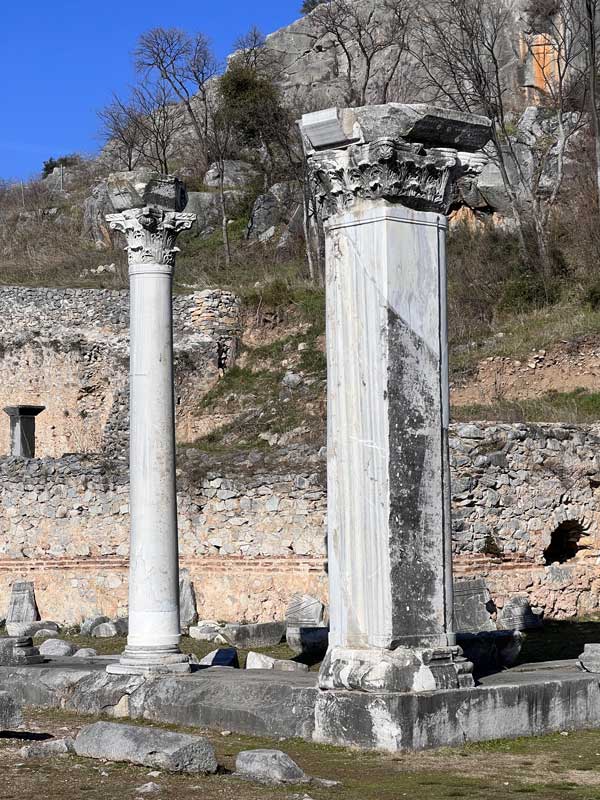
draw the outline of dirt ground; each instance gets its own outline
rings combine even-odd
[[[309,744],[295,740],[273,741],[204,731],[216,747],[221,773],[214,776],[175,775],[124,764],[100,762],[68,755],[39,759],[24,759],[18,751],[28,742],[54,737],[74,736],[81,726],[94,720],[64,712],[27,710],[21,730],[0,735],[0,799],[5,800],[103,800],[150,797],[166,800],[185,798],[208,800],[306,800],[375,800],[464,798],[505,800],[516,797],[533,800],[600,800],[600,731],[556,734],[540,738],[484,743],[457,748],[391,756]],[[269,788],[231,777],[236,755],[241,749],[275,747],[284,750],[310,775],[340,782],[336,787],[325,787],[315,784]],[[148,795],[136,791],[150,781],[160,788]]]

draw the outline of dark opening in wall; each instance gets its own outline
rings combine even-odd
[[[583,528],[579,522],[573,520],[569,520],[560,524],[552,534],[550,544],[544,552],[545,565],[549,565],[555,563],[564,563],[574,558],[579,549],[579,541],[583,533]]]

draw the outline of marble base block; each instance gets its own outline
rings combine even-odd
[[[459,647],[442,647],[430,649],[422,649],[401,647],[395,650],[374,649],[354,649],[343,647],[333,647],[329,651],[321,667],[319,679],[319,687],[326,690],[339,689],[376,693],[383,692],[419,692],[449,689],[467,688],[473,686],[473,664],[465,659]]]
[[[107,672],[111,674],[150,675],[154,674],[187,673],[191,671],[189,656],[181,653],[178,647],[152,648],[138,648],[127,646],[119,661],[107,666]]]

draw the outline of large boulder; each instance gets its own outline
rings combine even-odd
[[[208,740],[199,736],[177,733],[149,727],[133,726],[107,722],[98,722],[82,728],[75,741],[74,748],[78,756],[121,762],[127,762],[177,772],[213,774],[217,771],[217,762],[214,749]]]
[[[90,636],[94,628],[99,625],[105,623],[110,622],[110,618],[106,616],[98,615],[86,619],[80,626],[80,631],[81,635],[86,636]]]
[[[196,219],[192,231],[201,237],[207,237],[222,227],[222,214],[220,198],[218,192],[189,192],[185,212],[195,213]],[[225,192],[226,208],[229,216],[235,216],[236,208],[243,199],[243,192],[234,190]]]
[[[260,178],[260,172],[252,165],[244,161],[238,160],[226,160],[224,163],[224,187],[228,189],[243,189],[251,186],[257,182]],[[209,187],[217,189],[220,185],[220,172],[218,164],[214,163],[209,168],[204,179],[204,184]]]
[[[301,209],[302,197],[300,187],[294,182],[284,182],[273,185],[266,193],[259,196],[254,204],[247,231],[247,238],[251,240],[265,240],[270,232],[274,235],[276,227],[283,224],[288,225],[298,213],[298,209]]]

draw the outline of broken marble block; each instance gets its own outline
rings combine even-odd
[[[180,181],[170,176],[155,172],[148,168],[139,168],[135,170],[111,173],[107,180],[107,192],[113,207],[116,212],[148,206],[157,206],[165,210],[174,211],[181,211],[185,208],[187,201],[187,195],[184,184]]]
[[[252,648],[256,648],[269,647],[277,645],[281,642],[286,633],[286,624],[282,622],[268,622],[270,623],[242,624],[226,624],[222,630],[221,633],[228,643],[234,646],[247,649]]]
[[[482,631],[492,631],[497,628],[491,616],[496,610],[484,578],[475,578],[454,582],[454,627],[456,631],[472,633],[478,633]]]
[[[246,669],[253,669],[296,672],[308,672],[308,665],[291,660],[280,659],[276,659],[266,655],[253,652],[249,652],[246,661]]]
[[[9,636],[19,636],[24,635],[21,631],[21,627],[25,623],[29,623],[37,621],[40,617],[35,598],[34,583],[27,581],[17,581],[12,586],[6,619],[6,628]]]
[[[588,643],[585,644],[583,653],[579,656],[578,661],[579,666],[584,670],[591,673],[600,673],[600,643]]]
[[[524,630],[537,628],[541,627],[543,623],[542,616],[534,613],[526,596],[518,595],[509,599],[505,604],[498,616],[498,628],[505,630]]]
[[[214,749],[208,740],[200,736],[178,733],[149,727],[133,726],[107,722],[97,722],[82,728],[75,741],[74,748],[78,756],[121,762],[127,762],[176,772],[214,774],[217,770],[217,762]]]
[[[224,667],[239,668],[239,663],[237,651],[235,648],[226,647],[212,651],[197,662],[202,666],[211,667]]]
[[[44,741],[35,742],[20,749],[19,756],[26,759],[43,758],[60,755],[66,755],[74,753],[74,740],[70,737],[59,739],[52,739]]]
[[[14,666],[40,663],[44,660],[38,648],[33,646],[33,640],[29,637],[0,637],[0,666]]]
[[[189,627],[189,634],[190,637],[200,641],[217,641],[217,637],[221,636],[221,632],[224,626],[215,621],[205,620],[197,622],[199,624]]]
[[[20,726],[22,722],[21,705],[12,695],[7,692],[2,691],[0,694],[0,731],[5,731],[14,730]]]
[[[278,750],[259,749],[240,752],[236,759],[235,767],[237,776],[263,783],[283,784],[288,783],[295,784],[306,783],[311,781],[304,772],[287,754]]]
[[[180,570],[179,587],[180,611],[180,626],[182,631],[186,631],[197,622],[198,618],[195,591],[188,570],[184,569]]]
[[[323,627],[325,622],[325,606],[320,600],[312,596],[305,594],[294,594],[289,603],[286,612],[286,624],[308,627]]]

